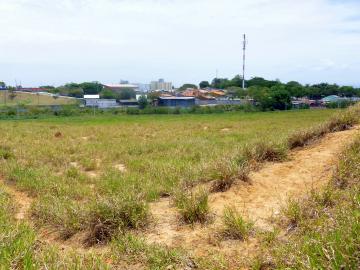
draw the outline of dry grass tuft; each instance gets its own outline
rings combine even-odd
[[[148,206],[141,196],[137,196],[129,194],[129,195],[106,197],[108,198],[99,198],[93,206],[90,213],[91,217],[90,220],[91,232],[86,243],[90,245],[107,242],[115,235],[129,229],[137,229],[146,225],[148,218]]]
[[[223,218],[223,222],[225,229],[224,227],[223,235],[228,238],[234,239],[243,240],[247,239],[253,230],[254,224],[254,223],[250,221],[246,221],[238,211],[233,207],[227,207],[224,209]]]
[[[208,192],[204,190],[202,190],[195,192],[181,192],[176,194],[175,199],[175,204],[179,210],[181,215],[184,222],[189,224],[193,224],[197,222],[201,223],[205,223],[208,219],[209,210],[208,199]]]

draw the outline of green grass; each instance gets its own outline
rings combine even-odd
[[[330,118],[337,110],[307,110],[299,111],[256,113],[231,113],[204,115],[171,115],[115,116],[108,115],[42,119],[36,120],[9,120],[0,122],[0,156],[0,174],[18,189],[25,191],[35,199],[31,210],[34,223],[39,227],[48,226],[57,230],[65,240],[80,231],[89,231],[89,241],[93,243],[115,241],[119,236],[145,227],[149,223],[148,202],[156,201],[163,194],[175,195],[177,190],[187,187],[183,194],[178,195],[180,199],[177,204],[185,220],[190,223],[206,220],[208,213],[212,211],[207,207],[207,193],[201,194],[189,193],[189,188],[204,182],[222,180],[226,182],[246,178],[248,168],[242,168],[250,160],[257,162],[282,160],[286,157],[288,136],[296,131],[315,126]],[[161,269],[165,265],[178,260],[173,255],[161,249],[152,254],[149,247],[141,247],[140,255],[145,256],[144,263],[155,269]],[[55,264],[57,254],[46,257],[51,251],[33,255],[35,261],[52,260]],[[92,258],[81,258],[79,262],[95,263]],[[118,170],[122,166],[127,170]],[[10,227],[14,227],[16,223],[11,223]]]
[[[208,200],[208,192],[204,190],[201,190],[193,192],[180,192],[175,195],[175,204],[179,210],[181,215],[184,222],[189,224],[193,224],[197,222],[204,223],[208,220],[209,211]]]
[[[236,165],[231,172],[238,176],[242,150],[261,141],[274,142],[274,146],[284,144],[288,135],[296,130],[315,125],[329,118],[336,111],[327,110],[260,113],[237,113],[202,115],[109,116],[56,118],[38,120],[0,121],[0,145],[4,145],[7,152],[12,154],[13,158],[0,160],[2,174],[20,189],[38,197],[33,208],[33,215],[39,220],[38,224],[49,224],[55,226],[66,238],[80,230],[96,226],[95,218],[103,223],[111,215],[113,219],[126,219],[111,221],[110,224],[127,224],[130,229],[136,224],[146,224],[147,202],[155,200],[162,194],[171,193],[180,186],[190,186],[203,181],[219,180],[216,173],[225,160]],[[131,204],[122,209],[138,208],[137,201],[142,207],[135,216],[129,212],[121,214],[115,209],[104,210],[102,205],[118,194],[123,194],[119,206]],[[255,158],[258,160],[272,159],[275,154],[267,149]],[[126,168],[125,173],[115,168],[120,164]],[[135,194],[141,198],[134,201],[131,194]],[[125,221],[131,216],[131,222]]]
[[[37,95],[37,94],[22,92],[15,92],[15,95],[13,96],[7,91],[0,91],[0,107],[3,106],[14,106],[19,104],[34,105],[62,105],[77,104],[77,100],[72,98],[66,98],[62,97],[54,98],[52,96],[41,94]]]
[[[300,200],[291,200],[285,210],[283,224],[287,225],[291,225],[291,230],[286,240],[278,241],[267,247],[267,252],[255,261],[253,269],[263,269],[266,265],[270,265],[270,269],[358,269],[360,262],[360,137],[357,137],[355,141],[346,149],[340,157],[338,168],[333,178],[328,185],[320,191],[318,190],[311,193],[307,198]],[[262,259],[267,256],[267,260]]]
[[[227,207],[224,209],[223,218],[224,229],[223,233],[225,237],[233,239],[246,240],[249,236],[251,233],[253,229],[254,223],[250,221],[246,221],[240,213],[233,207]]]

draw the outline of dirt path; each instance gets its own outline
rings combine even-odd
[[[271,218],[279,213],[282,206],[290,196],[299,196],[316,187],[323,185],[331,176],[336,165],[337,155],[342,149],[360,129],[359,127],[350,130],[329,134],[313,145],[291,152],[289,160],[281,163],[266,163],[261,170],[251,173],[252,184],[238,183],[227,192],[211,194],[209,198],[210,209],[215,216],[213,224],[207,225],[198,225],[192,226],[180,225],[178,213],[167,198],[151,205],[151,212],[157,222],[145,236],[149,242],[163,244],[173,247],[181,247],[191,251],[198,256],[220,251],[227,254],[240,254],[245,255],[253,249],[257,244],[255,239],[246,242],[234,241],[220,241],[214,236],[221,228],[221,218],[224,207],[230,205],[235,207],[255,222],[256,229],[268,230],[272,228]]]

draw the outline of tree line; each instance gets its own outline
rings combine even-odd
[[[320,99],[326,96],[333,95],[348,97],[360,96],[360,88],[356,88],[352,86],[340,86],[336,84],[322,83],[309,85],[309,84],[303,85],[296,81],[291,81],[287,83],[283,83],[279,80],[267,80],[261,77],[255,77],[245,81],[246,88],[249,89],[244,91],[242,88],[242,78],[238,75],[232,79],[222,78],[214,78],[211,83],[204,81],[200,82],[200,88],[204,88],[208,87],[227,90],[229,94],[235,97],[241,97],[245,96],[254,88],[264,88],[270,90],[272,89],[276,91],[280,89],[287,91],[292,97],[307,97],[311,99]]]

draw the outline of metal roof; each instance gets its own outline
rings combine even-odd
[[[167,100],[193,100],[196,98],[194,97],[177,97],[171,96],[173,97],[159,97],[160,99]]]
[[[100,97],[100,95],[84,95],[84,99],[99,99]]]

